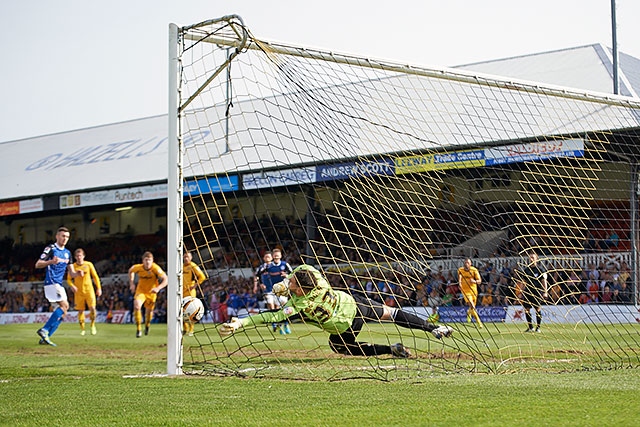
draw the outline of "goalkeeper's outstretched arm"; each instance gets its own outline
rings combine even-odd
[[[257,325],[267,323],[278,323],[288,318],[288,317],[296,314],[296,310],[286,304],[285,306],[278,310],[271,310],[267,311],[241,319],[233,317],[230,322],[222,324],[219,330],[220,335],[225,336],[231,335],[238,330],[249,324]],[[274,284],[273,291],[277,296],[281,296],[288,295],[289,291],[288,286],[288,279],[286,279],[281,282]]]
[[[235,317],[231,319],[231,321],[222,324],[219,329],[220,336],[227,336],[232,334],[242,328],[248,325],[253,325],[255,326],[266,323],[278,323],[286,319],[290,316],[296,314],[294,310],[290,307],[285,306],[281,309],[273,311],[267,311],[240,319]]]
[[[244,326],[240,320],[239,318],[233,317],[230,322],[224,323],[220,326],[219,330],[219,334],[222,336],[227,336],[232,334]]]

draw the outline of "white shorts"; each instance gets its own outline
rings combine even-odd
[[[286,296],[277,296],[273,293],[265,293],[264,295],[264,299],[267,305],[272,305],[275,307],[280,307],[287,303],[288,299]]]
[[[265,293],[263,296],[265,301],[268,307],[269,306],[278,307],[278,297],[273,293]]]
[[[67,296],[65,288],[59,284],[53,284],[44,286],[44,294],[48,301],[53,302],[67,301]]]

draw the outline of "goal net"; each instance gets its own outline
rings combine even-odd
[[[208,311],[191,335],[182,336],[182,357],[177,358],[184,372],[296,379],[417,378],[453,372],[493,372],[537,370],[605,369],[637,366],[640,349],[637,298],[637,164],[640,105],[632,100],[506,80],[449,69],[431,69],[266,42],[255,38],[236,15],[177,29],[175,134],[179,183],[180,238],[168,251],[191,251],[194,261],[210,276],[197,290]],[[292,320],[289,334],[282,325],[248,326],[225,338],[219,334],[220,324],[233,316],[244,317],[268,309],[254,275],[266,252],[278,248],[292,267],[308,263],[322,272],[334,289],[371,299],[454,329],[452,337],[439,340],[429,333],[370,318],[363,326],[358,341],[385,345],[401,343],[412,353],[411,358],[347,356],[332,351],[327,334],[303,316]],[[530,266],[529,252],[536,251],[547,278],[547,288],[528,315],[524,307],[532,293],[521,276]],[[471,316],[457,274],[468,257],[481,276],[476,309],[482,324]],[[535,306],[541,305],[540,333],[523,332],[538,325]]]

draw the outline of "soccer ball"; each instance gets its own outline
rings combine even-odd
[[[205,311],[204,306],[201,300],[194,297],[188,296],[183,298],[182,303],[183,314],[183,318],[185,321],[198,322],[203,316]]]

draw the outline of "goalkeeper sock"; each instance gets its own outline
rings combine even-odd
[[[391,347],[388,345],[373,344],[356,342],[348,343],[337,343],[330,339],[329,343],[332,350],[336,353],[351,356],[373,356],[385,354],[391,354]]]
[[[363,353],[360,355],[367,356],[373,356],[387,354],[392,354],[391,347],[388,345],[372,344],[368,344],[370,343],[365,344],[355,343],[358,344],[358,349]],[[355,355],[359,355],[353,346],[349,346],[350,354]]]
[[[411,329],[421,329],[430,332],[438,327],[427,322],[421,318],[413,314],[397,309],[393,316],[393,322],[403,327]]]

